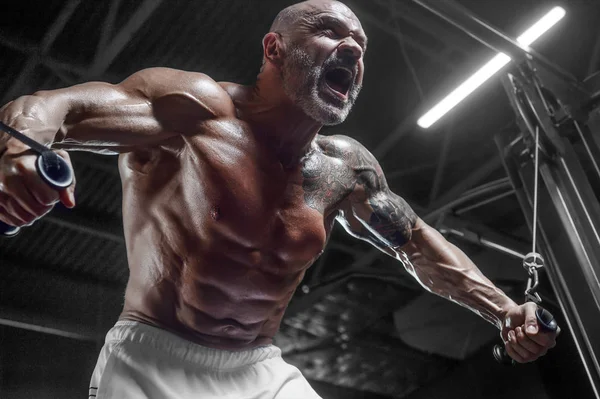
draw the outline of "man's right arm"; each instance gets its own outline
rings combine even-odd
[[[211,119],[236,115],[228,94],[215,82],[205,75],[164,68],[153,68],[140,71],[118,85],[96,82],[86,83],[68,88],[41,92],[19,98],[4,106],[0,111],[0,120],[42,144],[65,150],[84,150],[102,153],[122,153],[149,146],[154,146],[177,135],[192,135],[201,131],[202,124]],[[58,200],[68,207],[74,207],[74,186],[58,192],[45,185],[36,172],[34,156],[28,147],[6,134],[0,133],[0,221],[15,226],[25,225],[46,214]],[[68,154],[62,150],[57,152],[70,163]]]
[[[60,143],[60,149],[85,149],[103,152],[127,152],[134,148],[157,144],[176,135],[194,134],[203,121],[233,113],[233,107],[225,91],[215,82],[206,75],[163,68],[151,68],[136,73],[117,85],[99,82],[86,83],[63,89],[44,91],[21,97],[4,106],[0,112],[0,120],[45,145]],[[23,148],[21,144],[5,135],[0,137],[0,151],[14,147]]]

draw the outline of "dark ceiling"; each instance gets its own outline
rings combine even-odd
[[[407,199],[424,218],[441,229],[466,229],[497,239],[524,253],[531,238],[505,174],[492,136],[513,125],[514,118],[498,78],[481,88],[434,128],[424,132],[414,123],[419,115],[494,54],[484,46],[408,0],[354,0],[346,3],[357,12],[369,37],[363,93],[347,122],[323,133],[342,133],[358,138],[380,159],[393,190]],[[294,2],[289,0],[21,0],[3,10],[0,23],[0,83],[4,102],[37,90],[58,88],[93,79],[117,82],[139,69],[158,65],[203,72],[216,79],[251,84],[261,63],[261,40],[277,11]],[[372,397],[408,397],[457,370],[495,334],[484,322],[461,313],[464,310],[436,302],[437,311],[423,312],[420,309],[432,309],[424,292],[400,269],[400,265],[363,243],[358,243],[336,228],[325,256],[312,268],[292,302],[277,340],[292,363],[297,364],[313,382],[373,393]],[[49,325],[63,331],[76,331],[81,339],[98,340],[117,318],[128,273],[121,225],[120,185],[115,158],[78,153],[73,156],[78,183],[76,210],[58,209],[14,239],[0,239],[0,320],[16,320],[24,325]],[[562,1],[568,16],[533,47],[581,80],[600,68],[600,1]],[[459,0],[479,16],[514,37],[556,3],[546,0]],[[526,280],[518,259],[461,241],[457,241],[486,273],[510,293]],[[455,337],[454,344],[446,343],[438,330],[453,321],[439,316],[456,309],[469,322],[466,332],[477,331],[481,342]],[[499,198],[482,206],[481,201],[496,196]]]

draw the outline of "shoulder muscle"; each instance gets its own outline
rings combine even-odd
[[[368,149],[363,146],[360,142],[350,137],[342,135],[336,135],[322,138],[319,143],[324,153],[332,157],[340,159],[346,166],[354,172],[355,184],[354,196],[363,194],[365,189],[371,192],[380,191],[387,188],[387,184],[382,170],[378,162]]]
[[[191,129],[203,121],[216,118],[231,117],[235,115],[235,109],[230,97],[222,87],[210,77],[201,73],[184,71],[168,68],[148,68],[135,73],[122,82],[118,86],[132,96],[141,96],[151,104],[155,116],[160,123],[183,133],[184,130]]]

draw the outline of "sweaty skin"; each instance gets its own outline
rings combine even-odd
[[[417,217],[405,201],[389,189],[378,161],[360,144],[347,136],[319,136],[322,125],[340,123],[348,113],[362,85],[366,38],[357,18],[346,6],[332,0],[310,0],[283,12],[263,41],[264,64],[255,87],[216,82],[204,74],[161,68],[144,69],[117,85],[96,82],[20,97],[0,109],[2,121],[57,151],[68,160],[66,150],[118,154],[123,190],[123,220],[130,274],[121,319],[134,320],[160,327],[207,347],[237,350],[269,344],[278,329],[285,309],[306,271],[322,252],[336,220],[351,234],[399,260],[424,288],[470,309],[501,329],[510,355],[521,363],[534,360],[555,344],[555,334],[525,332],[525,326],[536,326],[534,306],[515,304],[477,269],[465,254]],[[69,207],[74,206],[73,188],[56,193],[44,184],[35,172],[35,157],[27,147],[6,135],[0,135],[0,221],[21,226],[41,218],[59,200]]]
[[[137,73],[118,86],[95,82],[20,98],[2,110],[1,118],[26,132],[35,128],[35,120],[43,120],[46,129],[32,136],[41,142],[50,143],[57,149],[120,153],[119,164],[123,188],[123,220],[130,272],[121,319],[142,321],[177,333],[195,342],[217,348],[238,349],[270,343],[278,328],[286,306],[307,269],[324,250],[336,213],[336,205],[349,194],[357,179],[351,167],[328,150],[337,139],[318,136],[307,155],[292,168],[286,168],[270,151],[259,131],[236,116],[236,93],[243,96],[248,89],[231,83],[217,84],[205,75],[155,67]],[[11,154],[21,154],[28,149],[13,140],[8,140],[7,147]],[[338,187],[323,184],[323,173],[339,182]],[[25,121],[21,116],[42,113]]]

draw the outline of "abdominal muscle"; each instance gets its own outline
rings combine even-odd
[[[321,226],[317,234],[297,235],[300,239],[292,242],[284,233],[284,225],[260,229],[253,235],[253,228],[238,225],[239,217],[224,218],[220,222],[212,219],[210,209],[203,209],[201,204],[211,201],[194,201],[195,208],[190,213],[186,191],[191,185],[181,183],[181,173],[171,170],[163,181],[146,182],[149,176],[139,176],[123,170],[122,165],[124,225],[130,270],[130,276],[126,291],[124,309],[119,319],[137,321],[164,329],[203,346],[229,350],[240,350],[270,344],[280,325],[285,309],[308,267],[313,263],[325,244],[326,232],[322,230],[322,216],[314,210],[307,216],[302,209],[296,212],[296,207],[278,214],[289,214],[288,221],[292,218],[308,219],[311,225]],[[270,235],[274,238],[265,240],[258,238]]]
[[[289,259],[284,260],[273,251],[254,249],[221,232],[208,221],[204,224],[207,231],[196,232],[194,227],[186,225],[188,218],[174,219],[164,217],[156,218],[146,215],[139,215],[141,209],[148,208],[135,206],[124,222],[130,272],[121,319],[137,321],[161,328],[204,346],[230,350],[239,350],[270,344],[279,327],[285,310],[296,288],[314,259],[301,261]]]
[[[286,307],[294,291],[302,277],[303,272],[288,277],[279,286],[277,290],[269,290],[252,282],[269,279],[271,276],[247,273],[248,282],[242,286],[240,281],[234,281],[222,274],[223,269],[241,269],[245,267],[234,264],[213,266],[205,265],[185,265],[180,275],[169,271],[170,278],[162,279],[151,286],[137,278],[130,279],[126,293],[125,304],[121,319],[139,321],[170,331],[200,345],[229,350],[241,350],[257,346],[270,344],[278,329]],[[196,269],[196,272],[187,271],[188,268]]]
[[[182,250],[171,246],[165,231],[175,231],[163,225],[161,231],[149,228],[140,231],[128,241],[130,276],[126,292],[125,303],[121,319],[139,321],[170,331],[196,343],[206,346],[231,350],[239,350],[269,344],[277,331],[288,303],[310,264],[286,263],[271,253],[249,249],[228,239],[213,239],[208,242],[197,242],[193,249]],[[180,242],[193,242],[189,235]]]

